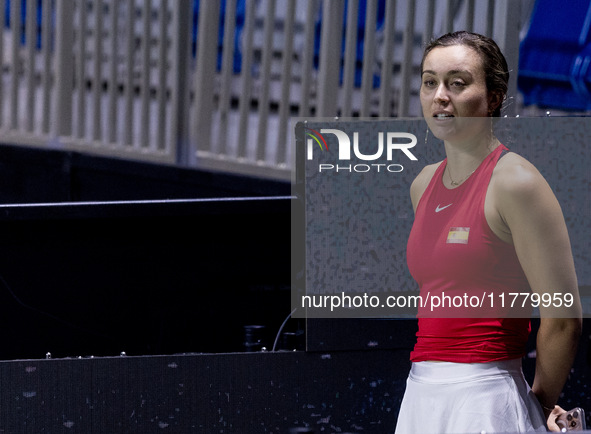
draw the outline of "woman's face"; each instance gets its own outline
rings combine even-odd
[[[461,119],[457,118],[485,118],[490,116],[493,100],[487,89],[482,61],[478,53],[471,48],[463,45],[456,45],[445,47],[438,47],[431,50],[426,57],[423,63],[422,80],[420,91],[420,98],[423,114],[429,127],[435,136],[444,140],[460,140],[491,124],[477,120]]]

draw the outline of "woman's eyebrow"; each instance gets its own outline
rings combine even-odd
[[[467,70],[461,70],[457,69],[459,70],[451,70],[446,72],[445,75],[449,75],[466,74],[471,76],[472,74]],[[428,74],[437,75],[435,71],[431,70],[425,70],[423,71],[422,71],[421,75]]]
[[[455,75],[460,74],[473,75],[467,70],[451,70],[447,72],[447,75]]]

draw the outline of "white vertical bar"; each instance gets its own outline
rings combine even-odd
[[[292,68],[294,30],[295,10],[295,0],[287,0],[287,5],[284,34],[284,47],[282,56],[283,66],[281,77],[281,96],[279,110],[279,124],[277,146],[277,153],[275,159],[275,163],[282,164],[286,163],[287,147],[290,142],[287,133],[288,120],[290,109],[290,90],[292,82],[291,72]]]
[[[493,36],[494,26],[495,4],[495,0],[488,0],[488,4],[487,17],[486,24],[485,35],[491,37]]]
[[[474,0],[467,0],[466,9],[466,21],[465,30],[472,32],[474,29],[474,21],[475,5]]]
[[[118,7],[121,3],[114,0],[109,4],[110,12],[110,26],[109,30],[111,38],[110,43],[109,74],[108,96],[109,106],[107,116],[107,138],[108,142],[114,144],[117,140],[117,132],[118,106],[117,102],[118,96],[117,71],[118,63],[118,47],[119,43],[118,34],[118,18],[119,14]]]
[[[344,2],[339,1],[323,0],[320,57],[318,87],[318,116],[322,117],[333,116],[337,115],[337,95],[339,84],[339,75],[341,52],[342,31]]]
[[[415,0],[407,0],[407,16],[406,27],[403,39],[404,53],[401,65],[401,83],[400,96],[398,108],[398,116],[408,116],[409,108],[409,97],[411,86],[411,77],[413,62],[413,47],[414,31],[415,9]]]
[[[435,12],[435,0],[428,0],[425,26],[423,34],[423,44],[429,43],[433,37],[434,32]]]
[[[213,93],[216,77],[220,0],[200,1],[199,10],[197,44],[196,64],[194,88],[195,119],[193,125],[193,135],[198,151],[211,151],[211,135],[212,117],[214,108]]]
[[[454,7],[453,9],[454,4],[454,0],[447,0],[446,5],[445,25],[444,29],[444,33],[448,33],[453,31],[454,29]]]
[[[12,34],[12,53],[11,60],[12,64],[11,73],[11,86],[10,100],[11,104],[10,117],[10,129],[18,129],[19,97],[18,98],[19,83],[19,68],[20,60],[19,55],[21,39],[21,28],[20,24],[21,14],[21,1],[14,1],[11,3],[10,14],[10,27]]]
[[[55,78],[56,82],[56,89],[55,108],[53,111],[56,129],[56,135],[67,135],[71,134],[72,122],[72,108],[73,70],[72,52],[73,32],[73,9],[69,0],[56,0],[56,28],[57,32],[56,39],[56,61],[57,61]]]
[[[168,53],[167,49],[168,39],[168,29],[172,24],[169,19],[169,12],[168,1],[161,0],[159,10],[160,26],[158,43],[159,45],[158,66],[157,101],[158,113],[156,141],[156,149],[161,150],[168,148],[166,144],[166,116],[167,92],[168,86],[167,75]]]
[[[267,0],[267,6],[264,21],[264,41],[262,57],[261,72],[259,79],[261,90],[258,101],[258,113],[259,119],[258,126],[256,159],[263,162],[265,159],[267,140],[267,129],[269,110],[269,94],[271,78],[271,62],[273,54],[273,44],[275,13],[275,1],[271,0]]]
[[[92,53],[94,60],[94,68],[92,80],[93,99],[92,128],[92,139],[96,141],[100,140],[101,136],[101,127],[102,113],[101,104],[102,82],[102,70],[103,48],[103,19],[102,0],[95,0],[93,7],[95,17],[94,28],[94,52]]]
[[[379,111],[379,116],[383,117],[387,117],[392,115],[390,108],[392,99],[392,87],[393,63],[395,43],[395,24],[396,0],[389,0],[386,4],[385,12],[384,33],[384,38],[381,74],[380,82]]]
[[[37,37],[37,3],[29,0],[26,4],[25,31],[26,37],[25,41],[27,50],[26,55],[26,65],[25,69],[26,83],[26,105],[25,130],[30,133],[34,132],[35,106],[35,86],[34,82],[35,72],[35,61]]]
[[[506,57],[510,73],[508,87],[507,97],[512,99],[510,103],[504,105],[504,114],[510,116],[514,116],[517,110],[515,100],[518,92],[517,83],[519,56],[521,3],[507,0],[497,0],[495,7],[495,29],[493,37]]]
[[[303,58],[302,65],[301,100],[299,111],[300,116],[310,116],[310,91],[312,87],[313,67],[314,46],[315,26],[315,15],[317,8],[317,0],[310,0],[305,3],[307,7],[306,12],[306,19],[304,25],[304,45],[302,55]]]
[[[180,165],[187,166],[194,152],[190,141],[189,120],[190,103],[189,98],[190,81],[189,66],[192,60],[191,51],[193,6],[193,0],[175,0],[171,8],[172,17],[171,22],[171,51],[172,55],[170,76],[171,80],[171,124],[169,132],[169,144],[175,154],[175,162]]]
[[[373,77],[375,53],[375,38],[377,14],[377,0],[367,0],[366,9],[366,15],[364,39],[362,81],[362,99],[360,113],[361,117],[367,117],[370,113],[370,105],[373,88]]]
[[[355,84],[356,53],[357,49],[358,14],[359,10],[359,0],[349,0],[347,4],[346,30],[345,39],[345,44],[343,68],[343,78],[342,93],[343,97],[341,109],[341,116],[346,117],[351,116],[352,110],[352,97]]]
[[[3,117],[4,109],[3,111],[5,101],[4,94],[4,89],[3,72],[0,72],[0,125],[3,125],[4,115]],[[5,52],[4,47],[4,42],[5,38],[0,38],[0,71],[3,71],[4,63],[4,56]],[[0,23],[2,23],[2,26],[5,26],[6,14],[5,7],[0,7]]]
[[[79,0],[77,3],[78,23],[77,40],[76,76],[77,98],[77,118],[76,127],[77,135],[80,139],[86,135],[86,104],[86,53],[87,19],[87,15],[85,5],[85,0]]]
[[[52,50],[51,37],[53,32],[52,25],[52,0],[43,0],[42,7],[42,42],[43,66],[41,76],[43,93],[42,94],[42,133],[49,133],[50,129],[50,115],[51,109],[50,105],[51,97],[51,58]],[[0,22],[3,22],[3,18],[0,16]],[[0,59],[2,58],[2,54],[0,52]]]
[[[231,81],[233,73],[234,39],[236,23],[236,0],[226,0],[224,26],[221,73],[221,79],[219,103],[219,113],[220,117],[219,128],[219,152],[225,155],[228,154],[227,134],[228,124],[229,109],[231,94]]]
[[[244,27],[244,41],[242,45],[241,88],[239,106],[239,122],[238,145],[238,157],[243,158],[247,156],[248,130],[251,100],[252,71],[253,38],[254,34],[255,14],[255,1],[247,1],[246,5]]]
[[[135,34],[134,30],[135,26],[135,0],[128,0],[127,7],[127,20],[126,24],[127,32],[126,37],[127,41],[126,52],[126,56],[127,61],[125,66],[126,70],[125,91],[125,117],[124,144],[128,146],[133,146],[134,138],[134,127],[135,123],[134,114],[134,102],[135,92],[133,79],[135,54]]]
[[[151,0],[144,0],[142,13],[143,23],[143,31],[141,47],[142,47],[142,60],[140,98],[141,103],[140,134],[140,139],[139,148],[149,148],[150,146],[150,83],[151,70],[150,59],[151,37]]]

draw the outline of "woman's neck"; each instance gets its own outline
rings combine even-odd
[[[444,142],[447,160],[446,175],[444,172],[444,183],[450,188],[454,188],[463,183],[479,166],[482,162],[500,143],[497,138],[488,134],[479,140],[473,140],[463,143],[456,143]]]

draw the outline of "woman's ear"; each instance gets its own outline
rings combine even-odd
[[[489,92],[488,99],[489,114],[492,116],[492,112],[493,113],[501,106],[502,102],[502,95],[498,92]]]

